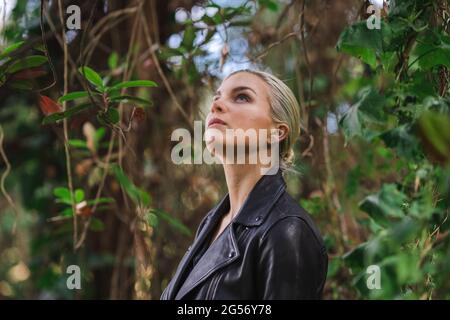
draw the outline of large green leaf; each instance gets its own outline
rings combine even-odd
[[[136,205],[141,204],[148,207],[151,203],[151,198],[149,194],[143,190],[134,185],[124,173],[120,166],[116,165],[112,167],[116,177],[121,185]]]
[[[359,204],[360,209],[368,213],[373,220],[381,226],[388,227],[392,219],[400,219],[404,217],[403,209],[407,196],[402,192],[397,189],[396,185],[392,184],[384,184],[379,192],[368,196],[363,200]]]
[[[381,55],[383,48],[382,32],[383,28],[383,25],[381,29],[368,29],[366,21],[362,21],[352,25],[346,29],[341,34],[336,47],[338,51],[344,52],[360,59],[375,69],[377,62],[377,55]]]
[[[59,102],[69,101],[82,98],[84,97],[88,97],[89,95],[90,94],[86,91],[75,91],[77,92],[72,92],[65,95],[59,98],[58,101]]]
[[[96,87],[101,90],[105,89],[104,88],[103,81],[99,74],[92,69],[86,66],[82,67],[81,67],[78,69],[81,74],[91,83]]]
[[[165,220],[171,225],[181,232],[182,233],[188,236],[192,235],[191,234],[191,230],[187,227],[179,220],[171,216],[163,210],[154,208],[156,209],[151,209],[151,212],[156,214],[160,219],[164,219]]]
[[[426,37],[421,38],[416,48],[415,53],[417,57],[414,61],[418,61],[421,68],[424,69],[429,69],[435,66],[440,65],[447,66],[445,67],[450,68],[450,36],[442,35],[438,36],[432,35],[428,33]]]
[[[68,188],[64,187],[56,187],[58,188],[54,188],[53,193],[54,195],[62,200],[68,201],[70,204],[71,199],[70,192]]]
[[[27,69],[37,67],[47,62],[47,58],[45,56],[37,55],[32,55],[34,56],[29,56],[18,60],[9,65],[6,70],[6,73],[14,73],[24,69]]]
[[[396,150],[400,156],[403,156],[410,159],[417,159],[420,155],[420,151],[418,148],[419,146],[417,138],[414,135],[409,124],[405,124],[391,129],[381,134],[380,137],[385,143],[387,146]]]
[[[65,118],[69,118],[74,115],[79,113],[87,109],[91,108],[92,105],[89,103],[85,103],[87,104],[83,104],[70,108],[63,112],[53,113],[50,115],[45,117],[42,122],[43,125],[48,124],[54,123]]]
[[[26,42],[24,41],[21,41],[14,43],[5,48],[0,54],[0,60],[4,58],[10,54],[12,52],[16,50],[20,47]]]
[[[385,103],[385,98],[379,94],[377,91],[370,87],[365,87],[359,92],[358,96],[359,100],[348,109],[339,122],[347,139],[351,138],[354,136],[366,136],[366,129],[370,123],[381,123],[387,119],[386,115],[383,110],[383,107]]]

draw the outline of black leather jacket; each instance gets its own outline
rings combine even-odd
[[[280,170],[276,175],[264,175],[257,183],[250,193],[239,212],[210,247],[205,248],[221,216],[229,210],[229,199],[228,193],[216,207],[211,210],[200,223],[193,242],[180,262],[174,276],[162,294],[161,299],[202,299],[321,299],[327,272],[328,263],[326,250],[319,232],[308,214],[286,191],[286,186]]]

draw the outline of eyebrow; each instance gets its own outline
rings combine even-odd
[[[256,92],[251,88],[246,86],[240,86],[233,88],[231,91],[232,93],[238,91],[247,90],[251,90],[256,96]],[[218,90],[215,92],[215,96],[216,95],[220,96],[221,94],[220,90]]]

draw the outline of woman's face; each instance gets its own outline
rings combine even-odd
[[[205,133],[208,149],[213,152],[219,147],[228,145],[231,143],[235,145],[238,141],[233,134],[238,129],[255,131],[258,136],[259,129],[266,129],[270,135],[270,129],[274,128],[271,116],[271,108],[269,102],[269,87],[264,80],[253,74],[245,72],[239,72],[225,79],[215,93],[205,124],[206,128]],[[248,138],[246,134],[245,139],[245,145],[248,145]]]

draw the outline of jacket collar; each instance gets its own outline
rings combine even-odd
[[[249,194],[238,212],[232,222],[246,226],[258,226],[264,221],[270,210],[283,191],[286,189],[286,184],[282,176],[281,170],[279,170],[273,175],[263,175],[257,182]],[[217,215],[221,216],[229,210],[229,193],[227,193],[217,206],[213,209],[209,215],[210,220],[216,220]]]
[[[239,211],[235,217],[231,222],[229,228],[226,228],[223,233],[206,251],[191,271],[184,283],[180,283],[181,278],[184,273],[188,272],[187,267],[195,254],[203,242],[207,240],[209,235],[213,230],[222,215],[226,213],[229,209],[229,193],[224,197],[215,208],[214,207],[201,223],[203,226],[191,247],[191,248],[182,260],[178,269],[174,277],[174,282],[166,297],[170,299],[181,299],[197,286],[204,281],[219,269],[224,267],[239,258],[240,252],[233,227],[234,224],[239,224],[247,226],[256,226],[261,224],[265,219],[276,201],[285,189],[286,185],[283,178],[280,170],[274,175],[265,175],[260,178],[250,193]]]

